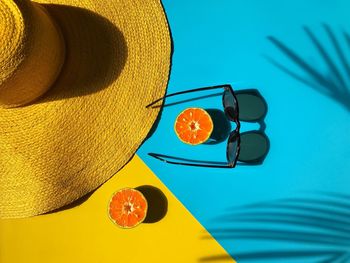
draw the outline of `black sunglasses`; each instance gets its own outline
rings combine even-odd
[[[254,157],[253,159],[249,158],[245,158],[241,160],[239,159],[241,148],[240,120],[251,122],[258,121],[265,117],[267,110],[267,104],[262,98],[260,94],[253,92],[255,90],[249,90],[249,92],[243,93],[239,92],[235,94],[230,84],[226,84],[224,85],[219,85],[194,89],[173,93],[156,100],[146,106],[146,108],[153,107],[151,108],[160,107],[154,105],[168,97],[194,92],[218,89],[224,89],[222,100],[225,114],[229,120],[236,123],[236,128],[229,134],[226,150],[227,163],[222,162],[200,161],[187,159],[154,153],[147,153],[151,156],[159,160],[172,164],[192,166],[216,168],[232,168],[236,166],[237,161],[248,163],[260,161],[260,158]],[[242,135],[245,142],[249,138],[254,140],[262,145],[266,145],[265,148],[268,148],[268,140],[265,134],[258,131],[243,133]],[[253,113],[251,107],[243,107],[244,111],[240,118],[238,103],[239,100],[246,102],[255,100],[254,104],[256,109]],[[179,162],[181,161],[187,161],[185,162]]]

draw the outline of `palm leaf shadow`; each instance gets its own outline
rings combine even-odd
[[[264,57],[275,66],[287,74],[310,87],[318,92],[331,98],[339,103],[349,111],[350,111],[350,89],[347,80],[350,75],[350,64],[345,52],[336,36],[336,35],[328,25],[324,24],[323,28],[332,46],[339,61],[339,67],[337,64],[325,47],[312,31],[307,27],[302,28],[304,31],[327,68],[328,72],[324,73],[317,69],[315,63],[310,63],[280,40],[272,36],[268,36],[267,39],[291,60],[296,65],[303,70],[303,75],[296,73],[274,59],[268,56]],[[343,34],[345,43],[350,47],[350,37],[345,31]],[[341,65],[342,70],[338,69]]]
[[[243,252],[235,251],[232,256],[239,262],[252,261],[277,262],[283,262],[286,258],[296,260],[303,260],[298,262],[339,263],[350,262],[350,195],[326,193],[321,192],[312,197],[300,197],[288,198],[271,201],[252,204],[237,208],[232,208],[232,211],[214,220],[219,222],[220,228],[209,229],[209,231],[217,240],[231,240],[237,242],[240,240],[245,240],[257,242],[277,242],[282,245],[289,244],[293,244],[293,249],[280,249],[276,248],[275,250]],[[225,255],[214,255],[200,259],[201,262],[226,261],[232,258]],[[301,248],[295,250],[295,245]],[[203,239],[209,238],[209,236],[204,236]]]

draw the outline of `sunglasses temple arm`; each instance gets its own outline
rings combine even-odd
[[[199,88],[188,90],[178,92],[166,95],[165,96],[154,101],[146,106],[146,108],[148,108],[153,105],[160,101],[164,100],[166,98],[187,93],[200,91],[216,89],[228,87],[230,87],[230,84],[226,84],[222,85],[212,86]]]
[[[147,154],[157,159],[166,163],[168,163],[178,165],[192,166],[199,167],[216,168],[234,168],[229,165],[230,164],[224,165],[216,165],[202,164],[186,163],[170,161],[162,158],[157,154],[153,153],[149,153]]]

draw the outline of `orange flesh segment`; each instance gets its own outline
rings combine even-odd
[[[188,108],[181,112],[178,116],[175,122],[175,131],[180,140],[188,144],[195,145],[200,144],[208,140],[213,130],[213,124],[212,120],[210,116],[204,109],[198,108]]]
[[[125,188],[115,193],[112,198],[109,205],[109,215],[112,221],[122,228],[130,228],[134,227],[143,222],[146,216],[148,206],[145,198],[142,193],[137,190],[129,188]]]

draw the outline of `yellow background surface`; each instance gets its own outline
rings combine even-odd
[[[212,238],[208,239],[202,236],[208,236],[207,232],[189,212],[147,167],[139,157],[135,156],[132,161],[128,164],[115,176],[92,194],[89,199],[80,205],[69,209],[50,214],[24,219],[0,220],[0,262],[4,263],[75,262],[127,263],[132,262],[175,262],[180,263],[197,262],[202,258],[213,255],[227,255],[224,249]],[[165,195],[168,201],[168,211],[163,219],[155,223],[144,223],[133,229],[126,230],[119,228],[112,223],[107,214],[107,207],[110,197],[116,190],[126,187],[138,187],[145,185],[149,185],[159,188]]]

